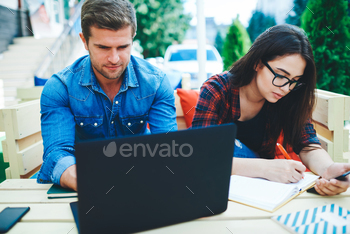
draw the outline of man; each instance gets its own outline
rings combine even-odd
[[[136,18],[135,11],[131,3],[126,0],[86,0],[82,7],[81,18],[82,32],[80,36],[89,55],[78,59],[70,66],[51,77],[45,85],[41,98],[41,123],[44,146],[44,161],[38,176],[38,183],[55,183],[67,188],[77,190],[76,171],[74,152],[74,140],[114,137],[127,135],[165,132],[177,130],[173,91],[167,78],[162,72],[145,61],[131,56],[131,51],[133,39],[136,34]],[[148,122],[150,130],[146,127]]]

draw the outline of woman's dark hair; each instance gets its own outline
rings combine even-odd
[[[303,76],[298,80],[306,84],[299,89],[291,92],[276,103],[269,103],[268,110],[268,147],[260,152],[260,156],[266,158],[274,158],[276,142],[282,131],[284,140],[283,145],[297,146],[301,139],[301,133],[308,119],[311,119],[315,101],[314,90],[316,86],[316,69],[312,49],[308,39],[304,31],[296,26],[286,24],[284,25],[279,25],[269,28],[256,39],[248,53],[231,66],[229,73],[231,85],[235,87],[241,87],[249,84],[256,75],[255,67],[262,61],[271,61],[278,57],[288,55],[299,54],[306,60],[306,65]],[[296,149],[299,151],[302,149]]]

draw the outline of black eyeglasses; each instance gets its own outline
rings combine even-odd
[[[269,65],[266,61],[262,61],[262,62],[274,75],[275,76],[273,80],[272,79],[272,84],[277,87],[282,87],[288,84],[289,84],[289,89],[290,91],[294,91],[298,89],[304,85],[306,85],[305,84],[295,80],[292,80],[286,77],[276,73],[274,71]]]

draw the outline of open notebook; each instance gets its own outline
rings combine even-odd
[[[234,175],[231,176],[229,195],[229,200],[244,204],[252,207],[264,210],[269,212],[273,212],[306,190],[314,185],[319,176],[314,175],[310,174],[306,174],[304,178],[296,183],[285,184],[283,183],[274,182],[259,178],[252,178]]]

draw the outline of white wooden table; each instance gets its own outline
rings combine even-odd
[[[176,234],[191,234],[195,233],[208,234],[226,234],[235,233],[233,234],[248,233],[271,234],[275,233],[279,234],[288,233],[286,230],[271,220],[272,216],[334,203],[350,210],[350,189],[345,193],[331,197],[323,197],[316,195],[304,193],[273,213],[266,212],[233,202],[228,202],[228,207],[227,211],[219,215],[157,229],[147,231],[141,233],[150,234],[161,234],[165,233]],[[78,233],[70,208],[69,203],[78,200],[75,198],[53,199],[48,199],[46,193],[52,184],[37,184],[35,179],[12,179],[7,180],[0,184],[0,212],[6,207],[11,207],[30,206],[30,211],[7,233],[12,234],[18,233],[25,234],[39,233],[62,234],[74,234]]]

